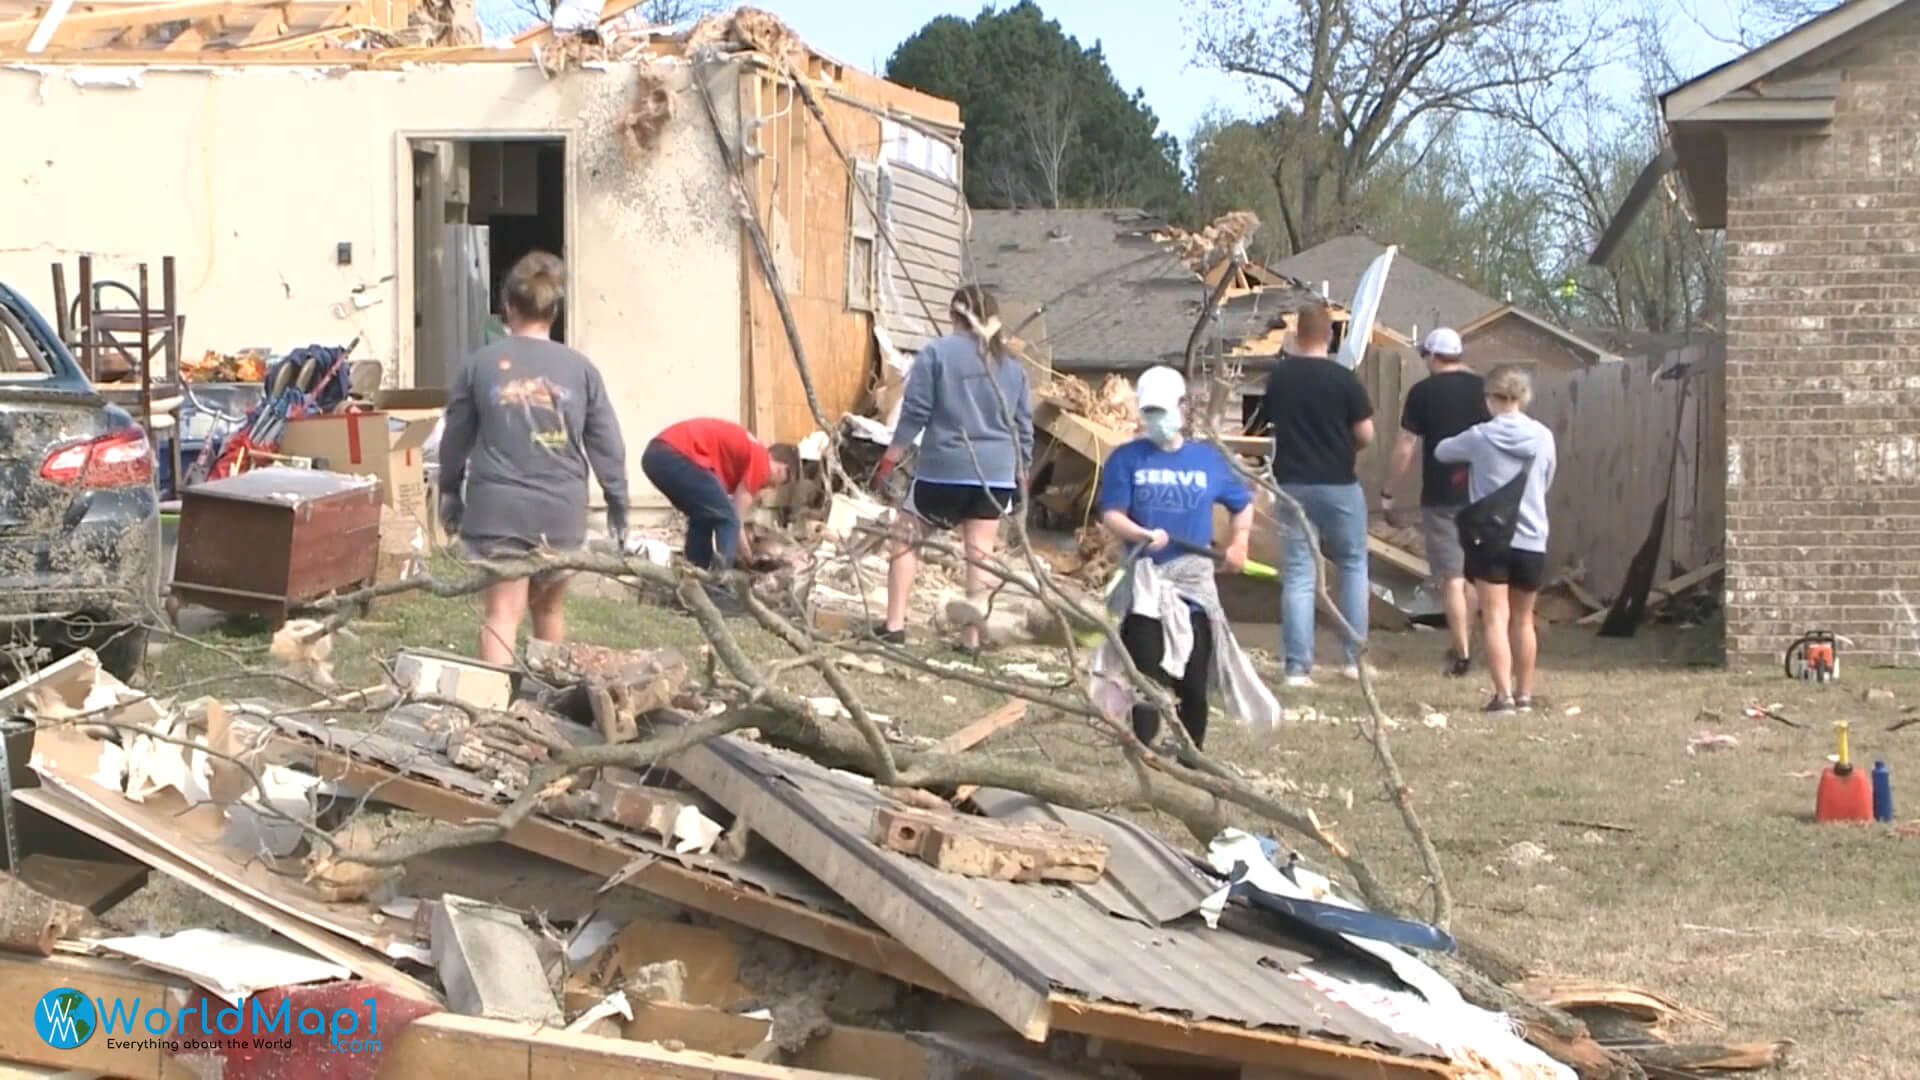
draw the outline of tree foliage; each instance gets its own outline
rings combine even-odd
[[[964,138],[966,195],[975,207],[1066,206],[1140,206],[1165,212],[1177,208],[1184,194],[1176,140],[1159,131],[1159,121],[1138,90],[1128,94],[1114,78],[1099,43],[1085,48],[1029,0],[1004,10],[985,9],[970,21],[953,16],[936,17],[898,47],[886,66],[889,80],[958,102],[966,121]]]
[[[1390,164],[1412,135],[1458,116],[1480,112],[1495,95],[1511,87],[1546,84],[1605,65],[1603,19],[1586,19],[1562,0],[1189,0],[1202,62],[1247,78],[1266,91],[1281,122],[1274,133],[1278,165],[1271,176],[1278,193],[1279,223],[1296,251],[1354,226],[1364,211],[1358,200],[1379,169]]]

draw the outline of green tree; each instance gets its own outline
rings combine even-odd
[[[1029,0],[1003,10],[985,9],[971,21],[954,16],[936,17],[898,47],[887,64],[888,79],[959,103],[964,121],[965,181],[969,202],[978,207],[1135,205],[1170,214],[1181,207],[1185,194],[1176,139],[1163,133],[1140,91],[1129,94],[1114,78],[1099,43],[1085,48]]]
[[[1424,131],[1453,118],[1479,113],[1503,89],[1552,83],[1606,66],[1611,16],[1599,11],[1587,19],[1565,0],[1450,0],[1377,4],[1346,3],[1335,0],[1186,0],[1202,62],[1245,78],[1267,94],[1285,121],[1276,132],[1277,166],[1271,178],[1279,193],[1280,224],[1295,251],[1350,228],[1365,217],[1362,195],[1374,176]]]

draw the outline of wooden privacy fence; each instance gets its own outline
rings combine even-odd
[[[1678,455],[1656,582],[1724,558],[1726,448],[1723,343],[1716,342],[1537,378],[1529,413],[1554,431],[1559,469],[1549,498],[1551,575],[1578,570],[1588,590],[1606,600],[1618,592],[1629,564],[1645,539],[1656,507],[1667,491],[1669,462],[1674,460],[1675,426],[1679,424]],[[1687,378],[1658,379],[1655,375],[1684,364]]]
[[[1678,570],[1691,570],[1724,557],[1725,507],[1724,345],[1718,341],[1568,372],[1536,373],[1533,402],[1527,411],[1554,431],[1559,469],[1549,498],[1551,575],[1575,571],[1590,592],[1608,600],[1619,590],[1631,559],[1645,539],[1655,507],[1665,493],[1683,380],[1687,387],[1676,474],[1656,583]],[[1406,392],[1427,373],[1425,362],[1409,350],[1373,349],[1357,372],[1376,407],[1376,440],[1358,462],[1361,479],[1376,512]],[[1393,490],[1400,507],[1418,506],[1420,470],[1415,466]],[[1655,380],[1656,373],[1687,363],[1690,378]]]

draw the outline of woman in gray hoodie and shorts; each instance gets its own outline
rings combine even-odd
[[[1553,432],[1523,412],[1531,397],[1531,377],[1519,366],[1500,366],[1490,373],[1484,385],[1490,419],[1435,445],[1434,456],[1440,462],[1469,465],[1469,501],[1479,502],[1527,470],[1510,550],[1495,558],[1480,556],[1469,546],[1463,574],[1476,588],[1494,694],[1485,711],[1496,713],[1531,710],[1538,649],[1534,617],[1536,599],[1545,582],[1548,531],[1547,500],[1557,467]]]
[[[918,440],[912,488],[896,520],[889,568],[886,622],[874,630],[885,642],[902,642],[909,598],[917,567],[914,539],[929,529],[960,531],[967,556],[964,646],[977,649],[985,599],[993,583],[973,561],[992,556],[1001,518],[1019,506],[1031,464],[1034,441],[1030,389],[1024,365],[1007,351],[995,297],[976,285],[958,289],[949,303],[954,331],[922,347],[910,371],[894,436],[875,473],[877,488]]]

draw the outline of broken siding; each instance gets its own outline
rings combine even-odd
[[[962,278],[966,207],[960,184],[960,155],[956,146],[942,137],[893,121],[885,121],[881,169],[881,201],[883,224],[891,243],[883,243],[880,258],[882,289],[882,324],[896,349],[913,352],[943,332],[947,304]]]
[[[740,99],[754,175],[760,214],[822,409],[830,421],[859,407],[866,399],[873,372],[873,308],[888,327],[902,310],[914,311],[915,285],[942,311],[957,281],[961,204],[957,186],[940,183],[930,171],[923,181],[902,178],[919,167],[942,170],[943,153],[957,179],[957,156],[950,143],[928,146],[929,135],[896,139],[895,132],[919,130],[885,115],[920,103],[921,95],[842,69],[836,92],[815,92],[834,138],[776,75],[754,71],[747,74]],[[745,396],[749,426],[766,441],[797,441],[817,428],[786,330],[751,247],[745,251],[748,307],[748,383]],[[951,253],[944,276],[929,270],[942,246]],[[921,332],[895,344],[912,349],[927,336]],[[904,221],[888,234],[893,203]],[[893,234],[903,256],[896,261],[885,236]],[[949,221],[946,245],[940,243],[942,212]],[[866,182],[873,183],[871,202],[861,194]]]

